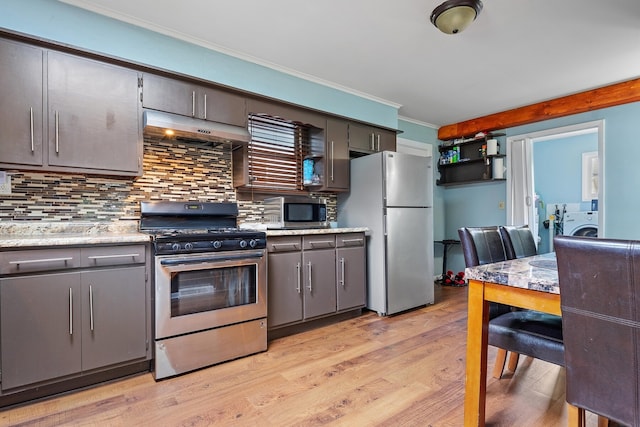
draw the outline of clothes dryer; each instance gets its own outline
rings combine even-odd
[[[564,214],[563,229],[563,235],[575,236],[594,237],[598,236],[598,211],[581,211],[579,212],[567,212]]]

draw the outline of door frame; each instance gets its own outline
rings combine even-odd
[[[528,150],[532,154],[533,143],[548,140],[577,135],[591,131],[596,130],[598,137],[598,165],[599,169],[598,180],[598,237],[606,237],[605,225],[606,205],[605,182],[605,122],[602,118],[601,120],[592,121],[538,131],[517,135],[509,136],[506,141],[507,157],[507,179],[506,183],[507,195],[507,212],[511,212],[510,206],[513,204],[511,188],[512,183],[511,170],[511,165],[514,160],[512,156],[511,145],[513,141],[524,140]],[[534,188],[533,158],[530,154],[528,176],[528,199],[532,201]],[[530,223],[533,219],[534,206],[532,202],[526,207],[529,211]],[[527,224],[532,230],[533,224]]]

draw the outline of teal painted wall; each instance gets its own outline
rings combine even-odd
[[[53,0],[1,0],[0,5],[0,27],[11,30],[148,65],[177,72],[315,109],[395,129],[398,122],[397,107],[351,94],[227,55],[156,33]]]

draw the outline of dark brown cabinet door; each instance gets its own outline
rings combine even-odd
[[[278,326],[303,320],[302,301],[303,297],[302,290],[301,253],[299,250],[294,252],[269,253],[268,258],[268,327],[271,328]]]
[[[366,257],[364,245],[357,247],[349,247],[337,248],[336,253],[337,289],[337,310],[340,311],[352,308],[365,306],[366,300],[366,268],[365,261]]]
[[[336,312],[335,255],[335,249],[330,249],[312,250],[303,252],[303,271],[304,313],[304,318],[309,319],[315,317]]]
[[[82,273],[82,323],[83,327],[82,346],[82,370],[86,371],[136,359],[143,359],[146,355],[145,268],[144,266],[91,271]]]
[[[142,144],[140,129],[138,89],[138,75],[136,71],[53,51],[48,51],[48,164],[54,166],[130,173],[135,175],[141,171]]]
[[[238,95],[213,88],[196,85],[188,82],[159,76],[152,74],[145,74],[143,78],[143,107],[155,110],[212,121],[246,127],[247,121],[245,99]]]
[[[356,152],[367,153],[373,153],[383,151],[396,151],[396,135],[394,132],[374,127],[350,123],[349,126],[349,149]]]
[[[43,49],[7,40],[0,40],[0,107],[0,163],[42,166],[43,160]]]
[[[325,170],[325,189],[334,191],[349,190],[349,156],[348,133],[348,123],[344,121],[328,119],[326,127]]]
[[[81,372],[82,347],[81,294],[80,275],[73,273],[53,274],[0,279],[0,335],[2,370],[2,387],[3,391],[18,387]]]

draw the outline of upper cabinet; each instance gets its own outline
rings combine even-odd
[[[396,136],[395,132],[370,126],[359,124],[349,123],[348,134],[349,150],[355,153],[368,154],[384,151],[396,151]]]
[[[0,134],[0,167],[11,168],[118,175],[142,175],[142,134],[141,130],[138,73],[132,70],[101,62],[8,40],[0,40],[0,124],[3,130]]]
[[[316,167],[323,177],[320,188],[316,191],[349,191],[349,171],[350,167],[349,160],[348,133],[348,122],[337,119],[327,119],[326,123],[324,152],[322,157],[315,158],[317,163]]]
[[[173,79],[146,73],[143,77],[143,107],[150,109],[162,111],[195,118],[245,127],[247,123],[247,117],[244,97],[233,93],[211,87],[199,85],[185,81]]]

